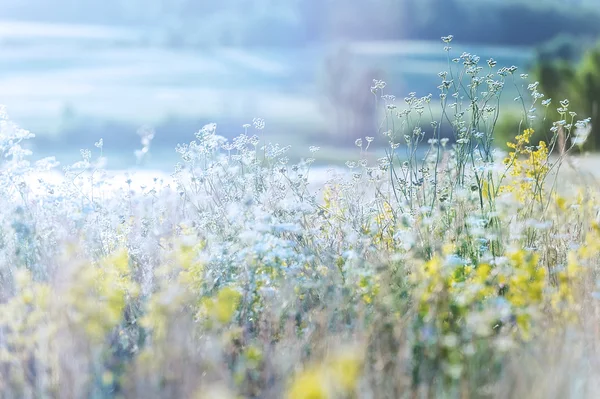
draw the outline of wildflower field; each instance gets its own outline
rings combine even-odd
[[[439,74],[439,92],[421,97],[413,92],[401,100],[386,92],[386,82],[375,80],[371,92],[386,114],[379,128],[356,141],[356,153],[341,173],[331,173],[323,185],[310,184],[319,148],[311,147],[302,163],[289,164],[287,147],[263,141],[263,119],[241,127],[242,134],[230,142],[218,134],[217,124],[204,126],[190,143],[175,148],[181,159],[167,182],[158,178],[141,188],[133,180],[118,188],[105,176],[103,140],[81,153],[81,161],[62,168],[65,178],[60,184],[44,180],[44,173],[59,167],[53,157],[32,163],[25,143],[34,136],[11,122],[3,109],[0,113],[0,392],[2,398],[448,398],[596,398],[600,390],[600,294],[596,283],[600,250],[599,189],[592,178],[574,168],[572,153],[582,146],[591,129],[589,120],[570,111],[568,100],[548,99],[515,67],[502,67],[468,53],[452,55],[451,36],[443,38],[449,69]],[[493,140],[504,87],[519,94],[515,101],[523,107],[521,126],[506,145]],[[549,108],[557,108],[561,117],[547,133],[535,130]],[[149,151],[152,134],[142,135],[141,158]],[[387,142],[384,153],[374,154],[374,145]]]

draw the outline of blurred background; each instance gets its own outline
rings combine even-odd
[[[31,144],[36,158],[55,154],[63,164],[78,160],[80,148],[91,148],[102,137],[110,168],[124,168],[135,164],[134,151],[140,147],[140,131],[155,130],[150,159],[145,166],[170,170],[177,159],[175,144],[192,141],[194,133],[206,123],[217,122],[219,134],[232,138],[245,131],[242,126],[257,117],[265,119],[264,139],[293,147],[292,159],[310,155],[308,146],[321,146],[319,157],[324,163],[345,160],[356,138],[375,135],[379,115],[371,89],[374,78],[387,81],[386,92],[402,98],[412,91],[421,96],[438,93],[439,73],[448,67],[440,36],[454,34],[453,53],[456,57],[464,51],[479,55],[483,61],[493,56],[501,67],[515,65],[541,83],[541,91],[557,101],[569,97],[580,115],[593,117],[592,126],[597,125],[600,90],[600,50],[596,45],[600,32],[600,0],[219,0],[0,0],[0,104],[5,104],[11,119],[37,135]],[[509,87],[503,96],[505,110],[498,135],[513,134],[519,120],[519,108]],[[587,149],[595,149],[597,141],[592,136]]]

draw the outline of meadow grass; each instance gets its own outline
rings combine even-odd
[[[320,148],[311,146],[304,161],[292,165],[287,156],[289,148],[263,141],[265,121],[257,118],[233,141],[220,136],[216,124],[205,125],[191,142],[176,147],[181,159],[167,182],[158,178],[138,188],[133,179],[113,187],[104,172],[104,140],[96,142],[93,151],[81,150],[81,161],[63,168],[63,182],[45,181],[41,173],[58,167],[53,157],[32,164],[22,144],[34,136],[11,122],[2,110],[0,124],[0,203],[0,391],[5,398],[195,398],[417,398],[596,397],[598,391],[599,296],[596,283],[600,238],[598,187],[580,173],[560,174],[561,168],[571,168],[570,152],[589,135],[589,120],[577,120],[566,99],[554,105],[514,67],[501,67],[468,53],[453,56],[450,37],[444,37],[449,69],[439,74],[439,93],[420,97],[413,93],[400,100],[386,92],[386,82],[374,80],[372,90],[385,114],[379,130],[356,140],[356,156],[346,162],[345,172],[330,172],[326,183],[316,188],[309,183]],[[494,127],[500,115],[500,94],[510,84],[518,93],[523,110],[522,125],[501,153],[494,141]],[[555,122],[549,142],[531,143],[534,123],[548,106],[558,107],[563,120]],[[141,131],[138,159],[149,156],[153,135],[151,131]],[[370,147],[383,140],[384,155],[373,160]],[[39,175],[35,190],[27,183]]]

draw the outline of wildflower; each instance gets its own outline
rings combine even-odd
[[[319,370],[309,370],[300,374],[294,381],[289,389],[287,397],[289,399],[327,399],[331,397],[326,387],[326,384]]]
[[[254,128],[258,130],[263,130],[265,126],[265,123],[264,119],[260,118],[254,118],[253,121]]]
[[[215,298],[204,298],[201,303],[202,312],[222,324],[228,323],[234,315],[241,301],[241,294],[236,290],[229,287],[225,287],[218,292]]]

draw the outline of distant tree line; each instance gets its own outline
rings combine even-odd
[[[548,132],[551,127],[551,121],[555,121],[560,119],[557,108],[561,107],[560,101],[567,99],[570,101],[570,110],[577,113],[577,119],[591,118],[591,130],[587,139],[584,144],[585,148],[591,150],[600,150],[600,44],[587,50],[578,59],[566,58],[562,52],[557,53],[553,59],[549,58],[547,54],[543,54],[545,58],[540,58],[532,72],[533,76],[540,84],[541,90],[547,97],[552,99],[552,105],[545,120],[541,122],[543,132]],[[566,54],[570,56],[578,50],[572,50]],[[570,115],[566,121],[571,122]]]
[[[539,82],[539,91],[544,94],[543,101],[551,101],[547,108],[539,100],[537,108],[540,112],[539,118],[529,121],[536,132],[531,142],[536,143],[540,140],[551,142],[555,129],[560,127],[554,123],[563,119],[565,124],[571,124],[579,120],[590,118],[586,128],[580,130],[573,128],[570,136],[563,130],[565,142],[553,148],[559,152],[562,145],[567,146],[574,145],[579,149],[596,151],[600,150],[600,43],[596,44],[587,42],[582,43],[567,36],[560,36],[555,40],[539,48],[535,62],[530,69],[530,82]],[[495,129],[496,141],[500,145],[512,139],[523,130],[524,113],[514,110],[503,114]],[[568,112],[559,113],[558,109],[562,107],[568,99]],[[581,132],[586,139],[582,140]],[[569,113],[574,111],[575,115]]]

